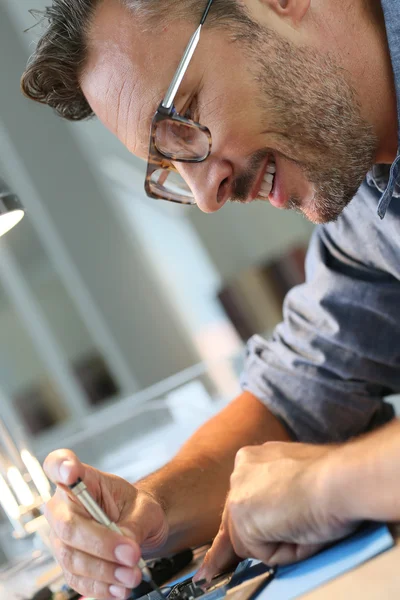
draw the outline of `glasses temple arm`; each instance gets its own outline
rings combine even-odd
[[[194,52],[199,42],[201,29],[209,12],[213,0],[209,0],[201,18],[200,24],[190,39],[183,56],[178,66],[171,83],[167,91],[161,104],[165,108],[169,109],[172,107],[176,94],[184,76]]]
[[[199,42],[202,25],[198,27],[190,39],[183,56],[175,73],[171,83],[166,93],[162,102],[162,106],[165,108],[170,109],[173,104],[174,99],[181,83],[194,52]]]

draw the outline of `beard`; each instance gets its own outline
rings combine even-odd
[[[307,47],[298,47],[284,39],[268,28],[253,23],[251,30],[235,31],[234,42],[241,44],[249,59],[249,69],[259,88],[258,104],[261,114],[261,125],[266,131],[272,127],[280,132],[279,138],[284,140],[280,148],[272,147],[265,151],[272,151],[297,164],[314,189],[313,197],[306,201],[293,193],[286,206],[303,212],[307,218],[317,223],[334,221],[353,198],[374,161],[377,147],[377,139],[372,127],[362,116],[356,94],[345,72],[331,55],[320,56],[314,49]],[[258,165],[265,153],[261,152],[254,159],[254,166]],[[245,186],[238,184],[240,191]]]

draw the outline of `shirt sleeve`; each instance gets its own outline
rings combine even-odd
[[[312,443],[340,442],[383,423],[393,418],[393,408],[382,398],[400,389],[399,347],[400,329],[398,315],[400,308],[400,284],[393,276],[358,259],[338,245],[331,233],[335,229],[328,226],[317,226],[312,237],[306,259],[306,283],[291,289],[284,302],[284,320],[275,330],[270,341],[256,335],[248,342],[245,366],[241,381],[243,389],[249,391],[265,404],[297,440]]]

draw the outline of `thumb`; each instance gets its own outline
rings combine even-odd
[[[85,466],[80,462],[78,458],[71,450],[61,449],[50,453],[45,460],[43,467],[46,474],[55,485],[68,486],[72,485],[79,479],[84,479],[85,475]]]

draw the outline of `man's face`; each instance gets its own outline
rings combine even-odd
[[[297,44],[272,28],[255,22],[253,35],[246,30],[234,42],[227,31],[217,29],[203,30],[200,42],[175,100],[176,109],[183,114],[189,109],[193,118],[209,128],[212,136],[212,153],[206,161],[196,164],[176,163],[177,168],[192,190],[199,208],[206,212],[217,211],[228,200],[246,202],[262,200],[281,208],[294,208],[301,211],[313,222],[323,222],[335,219],[355,194],[374,158],[376,142],[370,126],[361,117],[355,94],[332,54],[319,54],[312,48]],[[137,156],[147,159],[151,119],[168,86],[188,40],[197,24],[177,22],[149,31],[117,0],[106,0],[99,9],[90,34],[89,58],[81,80],[83,92],[100,120]]]

